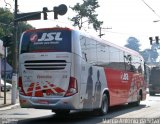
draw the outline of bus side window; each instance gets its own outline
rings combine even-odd
[[[80,41],[81,43],[82,56],[84,60],[93,65],[95,65],[97,63],[96,52],[96,41],[90,38],[82,36]]]
[[[139,73],[142,73],[142,69],[141,65],[139,65],[138,70]]]
[[[127,71],[136,72],[135,62],[133,60],[133,56],[129,55],[131,54],[125,53],[124,57],[125,61],[126,69]]]
[[[86,54],[87,50],[87,46],[86,39],[84,36],[80,36],[80,41],[81,49],[82,57],[87,63],[87,52]]]
[[[131,63],[130,68],[131,73],[132,72],[135,72],[135,68]]]
[[[116,48],[112,47],[110,47],[109,52],[110,56],[108,57],[110,57],[110,61],[109,66],[110,67],[114,69],[118,69],[119,71],[120,67],[120,50]]]
[[[84,52],[82,52],[82,55],[83,57],[86,61],[87,63],[87,54]]]
[[[109,63],[110,58],[108,57],[110,56],[109,53],[109,46],[106,45],[101,43],[97,43],[97,63],[98,65],[106,67]]]

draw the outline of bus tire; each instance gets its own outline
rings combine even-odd
[[[103,94],[102,99],[101,106],[98,110],[98,115],[106,115],[108,111],[109,107],[109,102],[107,94]]]
[[[141,102],[142,95],[139,93],[137,97],[137,101],[133,104],[135,104],[135,106],[139,106],[140,104],[140,100]]]
[[[128,105],[132,107],[133,106],[139,106],[140,104],[140,102],[142,98],[142,95],[139,91],[139,94],[137,96],[137,101],[128,103]]]
[[[66,115],[70,113],[70,110],[61,110],[55,109],[57,110],[52,110],[52,113],[53,111],[56,115],[61,116]]]

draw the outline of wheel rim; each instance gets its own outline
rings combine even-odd
[[[102,111],[105,113],[107,113],[108,108],[108,104],[106,96],[102,102]]]

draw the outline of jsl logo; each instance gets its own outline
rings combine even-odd
[[[122,80],[126,81],[130,80],[129,79],[128,73],[122,73],[121,78]]]
[[[61,32],[52,32],[48,33],[43,33],[41,38],[37,40],[40,41],[51,41],[55,40],[58,41],[62,41],[61,34]]]

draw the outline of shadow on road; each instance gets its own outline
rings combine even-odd
[[[138,110],[139,110],[146,107],[146,105],[141,104],[141,105],[136,107],[132,107],[128,105],[124,105],[113,107],[111,107],[109,112],[108,114],[104,116],[100,116],[96,115],[97,114],[92,111],[82,112],[71,112],[70,114],[63,116],[56,116],[55,114],[47,116],[46,116],[35,118],[20,120],[19,119],[18,124],[54,124],[62,124],[66,123],[73,124],[86,124],[91,123],[93,124],[102,123],[105,118],[105,120],[108,119],[113,118],[124,114]]]

